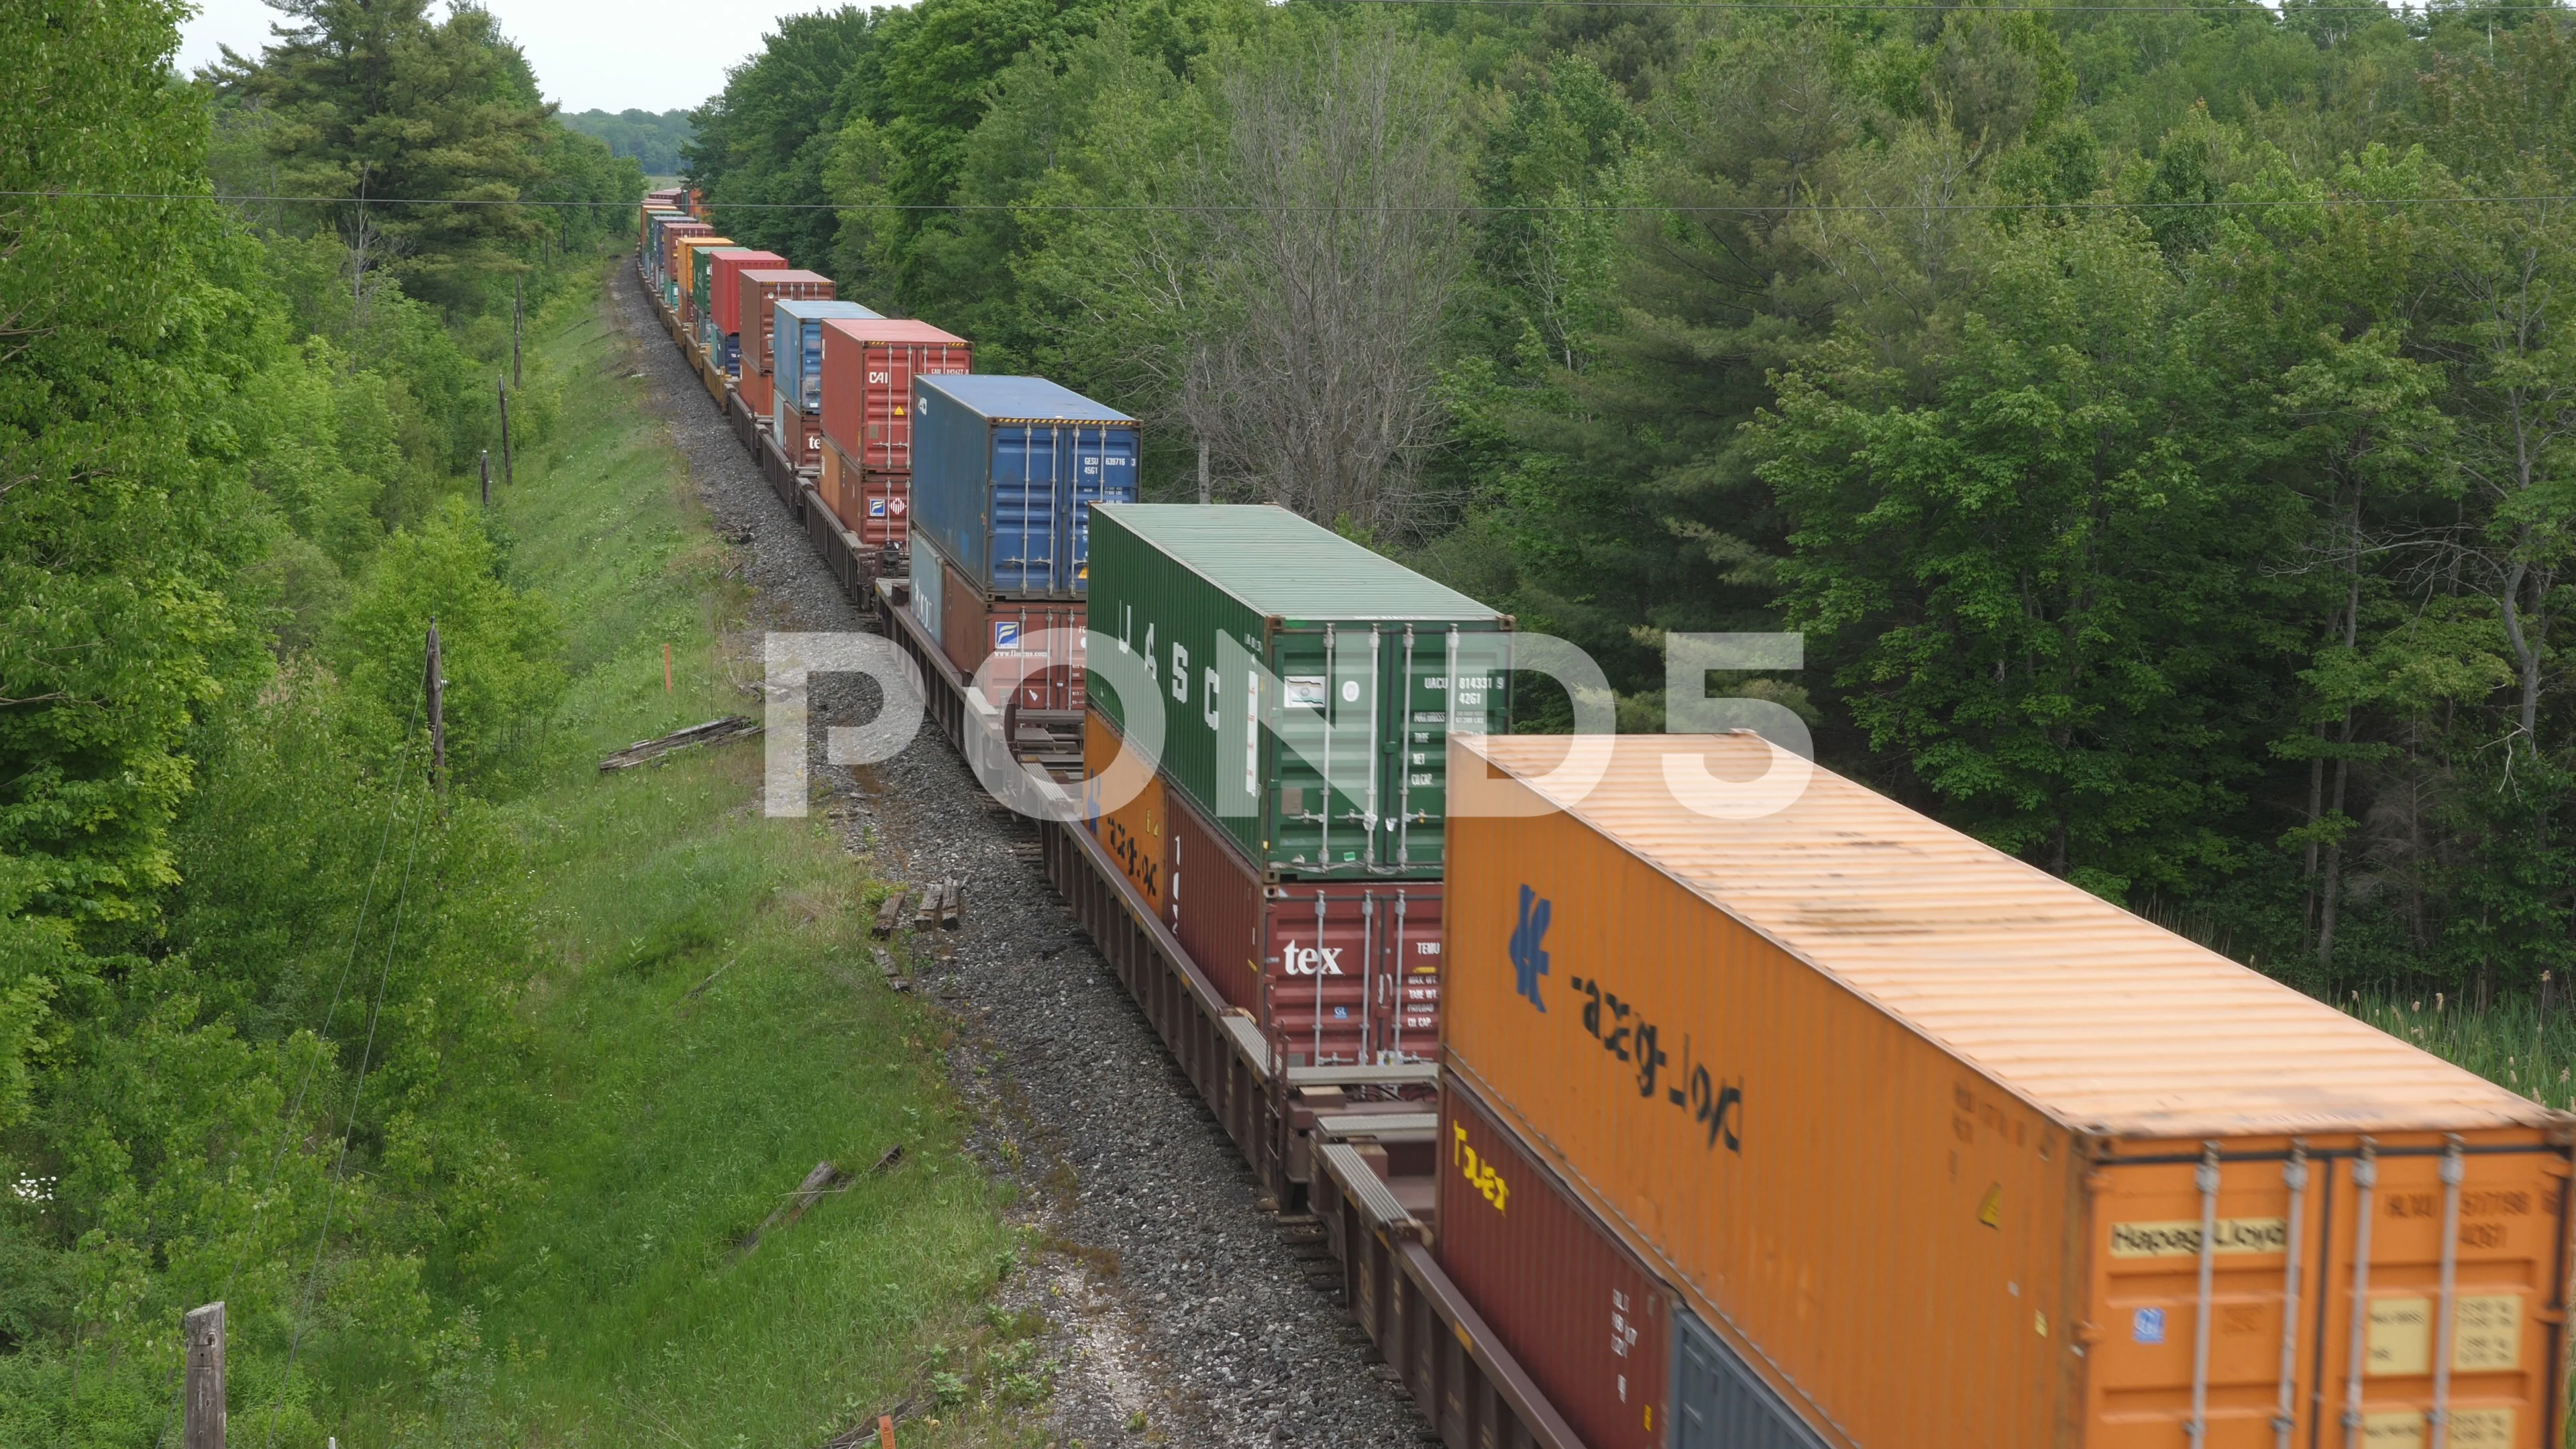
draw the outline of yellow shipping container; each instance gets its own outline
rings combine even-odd
[[[2571,1121],[1820,768],[1788,808],[1755,820],[1711,819],[1678,801],[1667,770],[1742,779],[1801,765],[1755,736],[1618,738],[1588,794],[1545,778],[1567,750],[1564,739],[1452,736],[1444,1060],[1829,1444],[2146,1449],[2533,1449],[2561,1443]]]

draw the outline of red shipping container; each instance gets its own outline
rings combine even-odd
[[[772,385],[774,312],[771,304],[780,298],[832,300],[836,290],[831,278],[803,269],[753,269],[742,271],[740,314],[732,329],[740,336],[739,388],[756,417],[769,418],[775,393]]]
[[[981,593],[963,573],[943,561],[940,618],[941,647],[953,663],[970,675],[996,654],[1005,655],[1009,669],[998,668],[987,698],[999,706],[1015,691],[1020,709],[1070,713],[1081,711],[1083,699],[1085,606],[1081,601],[993,599]]]
[[[971,372],[971,348],[965,340],[921,321],[905,319],[830,318],[823,323],[822,431],[868,472],[911,474],[911,389],[913,376]]]
[[[819,415],[802,412],[782,396],[774,394],[773,407],[780,433],[781,446],[792,464],[799,469],[820,469],[823,465],[823,437]]]
[[[1167,857],[1163,864],[1169,924],[1183,946],[1229,1003],[1250,1012],[1287,1065],[1343,1065],[1437,1059],[1443,883],[1436,881],[1269,881],[1175,789],[1166,791]]]
[[[740,326],[741,275],[747,270],[785,269],[788,264],[784,257],[769,251],[736,247],[711,259],[709,274],[709,296],[701,301],[701,315],[714,324],[711,345],[717,349],[715,360],[720,366],[724,363],[723,336],[738,333]]]
[[[824,441],[824,487],[820,490],[843,525],[871,546],[902,545],[908,541],[909,476],[867,473],[855,467],[837,445]]]
[[[1671,1300],[1668,1291],[1538,1159],[1526,1151],[1460,1078],[1445,1074],[1441,1086],[1434,1249],[1440,1265],[1589,1449],[1663,1449],[1668,1442]]]
[[[659,263],[660,274],[666,279],[675,276],[679,253],[677,243],[686,237],[712,235],[715,228],[702,221],[668,223],[662,230],[662,253]]]

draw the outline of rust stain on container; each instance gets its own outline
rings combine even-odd
[[[2450,1445],[2531,1448],[2560,1441],[2570,1121],[1820,768],[1787,808],[1759,819],[1712,819],[1702,781],[1808,768],[1753,735],[1606,740],[1596,788],[1549,778],[1569,749],[1564,739],[1453,736],[1445,1056],[1454,1073],[1831,1444],[2174,1448],[2200,1418],[2203,1449],[2269,1449],[2284,1411],[2300,1444],[2337,1444],[2354,1394],[2369,1444],[2433,1443],[2438,1410]],[[2373,1229],[2366,1261],[2354,1251],[2365,1212]],[[2203,1217],[2216,1223],[2201,1289]]]

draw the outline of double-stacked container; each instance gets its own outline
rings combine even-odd
[[[719,272],[720,263],[749,260],[763,266],[784,266],[784,260],[771,252],[730,244],[719,246],[701,246],[692,252],[692,280],[682,317],[693,345],[710,366],[721,360],[722,334],[717,330],[722,320],[716,301],[724,295],[719,288],[720,275],[727,281],[738,266]]]
[[[750,249],[726,249],[712,254],[708,260],[708,288],[703,298],[702,336],[709,361],[728,378],[739,377],[742,274],[751,270],[786,268],[786,260],[774,252]]]
[[[714,237],[714,228],[706,222],[685,218],[675,220],[667,219],[658,227],[652,279],[666,313],[677,316],[680,303],[680,280],[687,273],[681,243],[694,237]]]
[[[911,386],[915,376],[964,373],[971,369],[971,348],[965,340],[918,320],[834,318],[822,323],[822,426],[824,435],[821,495],[846,527],[872,546],[901,546],[908,542],[912,468]]]
[[[972,673],[991,656],[1004,655],[1022,709],[1057,715],[1068,729],[1078,728],[1082,679],[1081,640],[1090,516],[1095,505],[1133,501],[1137,493],[1141,438],[1137,420],[1043,378],[915,372],[911,386],[908,446],[912,472],[912,606],[958,670]]]
[[[699,266],[696,254],[705,249],[733,247],[731,239],[714,234],[711,228],[695,232],[682,228],[671,228],[679,233],[671,243],[671,275],[666,285],[670,311],[681,327],[683,339],[694,339],[694,295]]]
[[[750,269],[741,274],[739,315],[736,321],[738,361],[734,374],[744,400],[756,418],[767,420],[774,416],[774,351],[775,305],[782,300],[830,300],[834,293],[834,282],[818,273],[797,269]]]
[[[1097,770],[1147,708],[1161,716],[1160,789],[1102,817],[1096,828],[1129,877],[1228,1001],[1257,1017],[1285,1064],[1354,1064],[1430,1058],[1436,1047],[1449,732],[1507,728],[1510,618],[1286,510],[1270,506],[1112,505],[1093,510],[1089,550],[1091,625],[1154,682],[1149,698],[1126,700],[1112,682],[1090,692],[1085,751]]]
[[[1602,1445],[1956,1446],[1960,1449],[2540,1448],[2562,1444],[2571,1121],[1747,734],[1606,739],[1595,771],[1555,738],[1453,735],[1443,1039],[1446,1168],[1435,1251],[1542,1391]],[[1606,1356],[1605,1295],[1639,1296],[1625,1261],[1652,1278],[1628,1355]],[[1663,1385],[1617,1395],[1619,1364],[1653,1356],[1656,1323],[1670,1348]]]
[[[857,302],[780,300],[772,305],[773,423],[783,452],[797,468],[818,471],[823,467],[823,325],[832,318],[875,319],[880,315]]]

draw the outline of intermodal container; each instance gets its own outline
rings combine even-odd
[[[726,263],[752,260],[763,266],[783,265],[783,260],[773,253],[737,246],[698,248],[693,255],[693,285],[684,317],[694,344],[709,361],[721,367],[723,345],[722,310],[715,304],[727,294],[720,285],[719,268]],[[732,269],[728,267],[720,280],[730,281]]]
[[[703,298],[707,344],[710,355],[731,376],[739,376],[739,347],[741,316],[742,275],[749,270],[785,269],[786,258],[765,250],[731,249],[716,253],[710,262],[708,291]]]
[[[999,662],[984,693],[997,706],[1016,695],[1019,708],[1066,715],[1080,710],[1083,702],[1085,609],[1080,601],[996,597],[980,589],[970,575],[945,558],[940,571],[939,637],[943,651],[961,671],[972,674],[998,655]]]
[[[915,376],[969,372],[972,350],[965,340],[918,320],[838,317],[822,320],[821,409],[824,434],[867,472],[908,474],[912,469],[911,387]]]
[[[1670,1440],[1671,1298],[1667,1288],[1535,1157],[1531,1156],[1463,1082],[1452,1079],[1441,1087],[1434,1245],[1439,1264],[1589,1449],[1667,1449]]]
[[[1440,874],[1449,730],[1508,729],[1508,617],[1282,508],[1263,505],[1112,505],[1093,510],[1092,598],[1097,626],[1163,681],[1164,768],[1174,784],[1273,877]],[[1220,636],[1241,653],[1244,665],[1221,678]],[[1112,721],[1125,728],[1125,705],[1111,705]]]
[[[822,323],[832,317],[874,319],[878,314],[856,302],[783,300],[773,305],[772,336],[795,340],[773,344],[778,435],[784,448],[801,469],[822,467]],[[801,445],[788,444],[790,438],[801,439]]]
[[[660,209],[648,204],[643,211],[638,253],[650,275],[658,274],[662,229],[665,225],[685,220],[684,214],[665,209]]]
[[[2562,1443],[2571,1121],[1765,742],[1739,735],[1595,738],[1572,759],[1562,738],[1453,735],[1444,1057],[1447,1069],[1683,1300],[1676,1322],[1706,1324],[1703,1351],[1677,1357],[1676,1420],[1752,1414],[1767,1393],[1784,1443],[2112,1449],[2272,1449],[2279,1444],[2553,1447]]]
[[[740,315],[736,323],[742,360],[737,373],[745,400],[757,417],[770,417],[773,404],[775,304],[781,300],[830,300],[835,287],[831,279],[815,272],[796,269],[752,269],[742,273]]]
[[[732,247],[731,239],[710,234],[682,236],[673,246],[674,271],[669,283],[672,309],[691,339],[696,338],[694,300],[696,280],[702,267],[697,254],[708,249]]]
[[[714,235],[712,226],[696,220],[665,222],[660,229],[653,281],[662,294],[664,310],[677,313],[679,280],[684,270],[680,244],[689,238]]]
[[[1355,1065],[1431,1059],[1437,1054],[1442,950],[1442,884],[1436,879],[1272,881],[1183,797],[1166,775],[1165,919],[1184,948],[1226,1000],[1255,1018],[1282,1066]]]
[[[1024,597],[1076,598],[1086,593],[1090,519],[1094,504],[1131,502],[1137,495],[1141,442],[1137,420],[1041,377],[915,375],[914,525],[987,592]]]
[[[863,472],[834,443],[824,440],[822,480],[818,490],[844,526],[873,546],[903,546],[908,542],[909,480],[905,476]]]
[[[1125,801],[1113,805],[1100,792],[1121,750],[1121,738],[1100,712],[1095,700],[1084,710],[1084,788],[1087,810],[1085,823],[1157,920],[1168,920],[1167,871],[1169,826],[1165,787],[1159,773],[1144,765],[1140,789]]]

